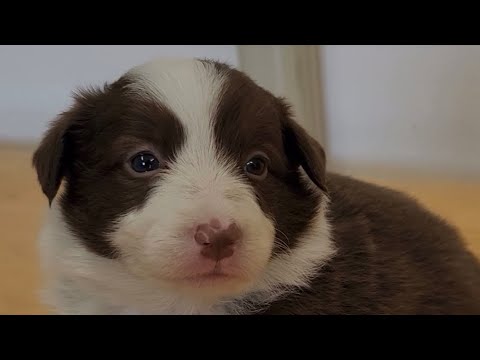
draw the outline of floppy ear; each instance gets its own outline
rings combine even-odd
[[[87,135],[93,133],[87,125],[95,116],[98,111],[97,105],[98,101],[105,92],[108,87],[106,83],[104,89],[93,87],[85,89],[79,89],[73,93],[73,105],[66,111],[61,114],[53,121],[43,137],[33,156],[32,163],[37,173],[38,179],[43,192],[46,196],[51,204],[57,193],[63,178],[67,176],[74,160],[74,149],[78,144],[78,138],[83,138]]]
[[[40,143],[33,156],[32,163],[37,173],[38,180],[41,186],[43,192],[46,196],[51,204],[57,193],[62,180],[66,173],[67,165],[70,155],[69,146],[67,136],[68,130],[71,125],[72,119],[66,114],[62,114],[52,123],[50,127],[44,135]]]
[[[311,136],[292,118],[289,106],[280,98],[280,105],[282,109],[283,133],[285,149],[288,157],[295,163],[300,165],[315,185],[323,191],[327,193],[326,180],[326,157],[323,147]]]

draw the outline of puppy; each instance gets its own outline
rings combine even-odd
[[[33,162],[42,189],[49,202],[47,217],[39,237],[42,270],[45,277],[43,299],[54,313],[66,314],[480,314],[480,264],[466,249],[455,230],[412,200],[397,192],[327,172],[323,148],[294,119],[287,103],[257,85],[243,73],[219,62],[194,59],[190,60],[155,60],[136,67],[105,87],[79,91],[74,98],[74,104],[53,122],[33,156]]]

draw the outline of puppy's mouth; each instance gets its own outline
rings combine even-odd
[[[210,273],[200,274],[183,278],[183,280],[188,281],[200,281],[204,280],[206,281],[210,280],[213,281],[220,280],[224,280],[233,278],[233,276],[223,273],[215,273],[214,272]]]
[[[232,274],[230,274],[223,270],[219,262],[217,262],[214,268],[210,271],[184,277],[181,280],[188,283],[195,283],[200,285],[206,283],[214,283],[232,280],[236,277]]]

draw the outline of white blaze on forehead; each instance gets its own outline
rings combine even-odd
[[[160,103],[174,113],[184,128],[187,139],[185,146],[191,151],[196,152],[200,155],[207,150],[210,154],[214,144],[212,122],[220,97],[224,79],[216,70],[213,64],[193,59],[160,59],[141,65],[130,70],[128,74],[134,78],[134,84],[130,85],[130,89],[140,96],[147,96],[151,99]]]
[[[225,78],[215,68],[214,64],[192,59],[161,59],[144,64],[131,70],[128,74],[134,80],[129,89],[139,96],[147,97],[149,100],[158,102],[170,110],[177,118],[183,127],[185,135],[185,140],[181,148],[175,156],[175,165],[171,170],[171,176],[162,180],[161,192],[172,191],[173,193],[184,192],[188,190],[212,191],[220,196],[224,195],[228,192],[244,191],[244,185],[240,183],[231,170],[235,164],[227,162],[215,145],[214,132],[214,119],[217,107],[221,98]]]

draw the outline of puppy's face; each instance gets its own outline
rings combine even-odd
[[[133,274],[156,281],[163,286],[208,297],[231,296],[245,291],[259,279],[275,256],[294,247],[302,232],[313,218],[321,201],[317,188],[324,189],[324,154],[322,148],[291,119],[286,105],[241,73],[222,64],[200,60],[182,61],[156,61],[134,68],[117,81],[101,90],[85,91],[76,96],[74,106],[55,121],[34,156],[34,161],[44,193],[53,202],[61,181],[65,177],[65,190],[58,202],[69,228],[90,251],[123,263]],[[302,179],[300,168],[309,176]]]

